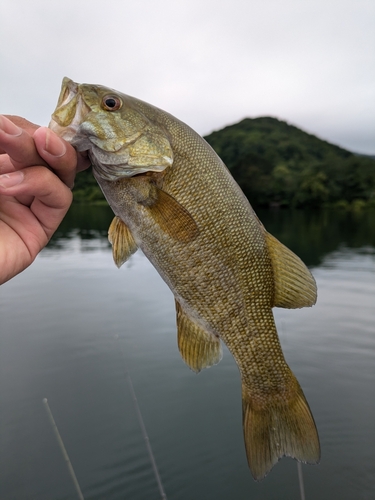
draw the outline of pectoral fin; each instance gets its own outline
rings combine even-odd
[[[186,314],[177,300],[176,303],[176,311],[178,335],[178,346],[183,359],[193,371],[197,372],[216,364],[222,359],[222,351],[220,339],[214,335],[206,331]]]
[[[186,209],[171,196],[164,191],[154,186],[153,195],[149,200],[143,203],[144,205],[148,207],[150,215],[162,230],[175,240],[185,243],[192,241],[198,236],[199,230],[195,221]]]
[[[313,305],[316,303],[317,293],[316,283],[312,275],[301,259],[269,233],[266,232],[266,240],[273,267],[275,283],[275,291],[274,306],[286,308],[299,308]]]
[[[119,217],[115,216],[109,228],[108,233],[108,237],[109,241],[112,245],[112,249],[113,257],[115,263],[117,267],[121,267],[128,259],[138,248],[130,231],[126,224],[122,221]]]

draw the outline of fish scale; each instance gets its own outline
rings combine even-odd
[[[55,132],[68,140],[80,151],[87,151],[92,162],[94,175],[115,215],[109,231],[115,263],[120,266],[137,248],[141,248],[170,288],[175,297],[178,347],[185,362],[196,372],[219,362],[222,356],[220,341],[224,342],[235,359],[241,375],[244,437],[248,463],[254,478],[261,480],[281,457],[290,456],[307,463],[318,463],[320,455],[319,440],[314,421],[304,394],[283,356],[272,312],[274,306],[294,308],[314,305],[316,298],[316,284],[311,274],[299,258],[266,231],[226,167],[209,145],[188,126],[164,111],[134,98],[102,86],[75,83],[68,79],[64,79],[59,100],[50,125]]]

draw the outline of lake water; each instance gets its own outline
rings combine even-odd
[[[172,294],[145,257],[139,251],[119,271],[114,265],[106,235],[112,215],[107,207],[73,207],[55,237],[30,268],[0,288],[0,500],[58,500],[79,498],[43,402],[46,397],[85,499],[144,500],[161,498],[131,389],[132,384],[166,496],[170,500],[287,499],[354,500],[375,499],[375,212],[360,213],[264,211],[258,213],[267,229],[301,256],[313,272],[318,284],[318,304],[313,308],[298,310],[275,309],[276,322],[286,359],[301,383],[315,418],[321,439],[322,458],[319,466],[302,466],[304,497],[301,493],[297,464],[293,459],[283,459],[261,483],[254,482],[247,467],[242,436],[240,381],[237,368],[228,350],[219,365],[196,375],[183,363],[177,350],[174,305]]]

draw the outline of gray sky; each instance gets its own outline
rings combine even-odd
[[[79,82],[102,84],[147,101],[175,115],[203,135],[246,117],[275,116],[329,141],[356,152],[375,154],[375,0],[369,0],[43,0],[2,0],[0,8],[1,27],[0,34],[0,113],[20,114],[37,123],[46,125],[55,106],[63,75]]]

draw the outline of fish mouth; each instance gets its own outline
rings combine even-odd
[[[173,153],[168,136],[148,119],[144,114],[133,105],[130,97],[108,88],[99,85],[79,84],[64,76],[57,105],[48,127],[59,136],[71,144],[78,152],[87,154],[93,166],[96,176],[105,180],[116,180],[123,177],[131,177],[140,173],[153,172],[160,172],[173,165]],[[108,95],[119,100],[121,104],[121,114],[111,113],[103,104],[103,98]]]
[[[80,86],[78,84],[67,77],[64,77],[62,83],[61,89],[57,105],[55,110],[51,117],[49,128],[54,131],[58,135],[70,143],[75,135],[76,135],[78,128],[85,118],[91,111],[91,109],[86,103],[80,91]]]

